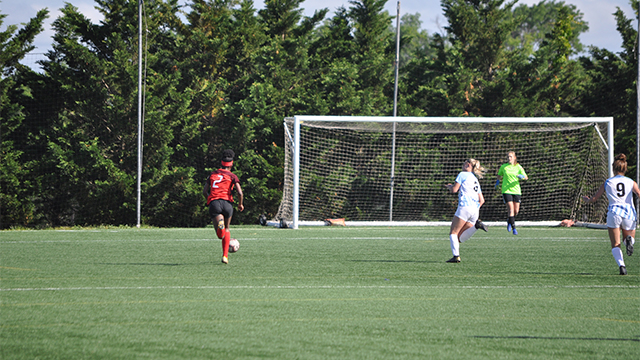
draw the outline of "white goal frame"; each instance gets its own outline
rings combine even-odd
[[[607,127],[607,137],[606,140],[596,126],[601,140],[608,151],[608,161],[609,177],[613,176],[612,164],[614,157],[614,126],[613,117],[538,117],[534,118],[514,117],[478,118],[463,117],[406,117],[372,116],[328,116],[299,115],[285,119],[285,125],[286,137],[285,141],[290,141],[292,146],[293,186],[292,223],[280,221],[271,221],[268,225],[297,229],[301,226],[313,226],[326,225],[321,221],[307,221],[301,222],[299,218],[300,147],[300,129],[301,123],[306,121],[321,122],[368,122],[391,123],[497,123],[510,124],[519,123],[523,124],[546,123],[604,123]],[[351,222],[347,221],[347,225],[358,226],[412,226],[449,225],[449,223],[417,222],[389,221],[362,222]],[[286,121],[293,119],[293,134],[289,133]],[[539,222],[528,225],[557,225],[558,222],[547,223]],[[393,172],[390,181],[390,187],[393,188]],[[391,191],[390,203],[393,204],[393,191]],[[392,172],[394,158],[392,161]]]

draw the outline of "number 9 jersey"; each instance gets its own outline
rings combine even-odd
[[[636,211],[633,205],[633,189],[634,181],[627,177],[621,175],[617,175],[606,180],[605,185],[605,190],[609,203],[608,212],[615,214],[623,218],[635,221],[636,219]]]

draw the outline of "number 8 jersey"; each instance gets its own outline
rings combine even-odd
[[[471,172],[460,172],[457,177],[455,181],[456,182],[461,184],[458,197],[459,201],[458,207],[471,207],[475,209],[480,209],[480,203],[478,194],[482,193],[479,182],[476,176]]]
[[[636,219],[636,211],[633,205],[633,187],[634,181],[627,177],[621,175],[617,175],[606,180],[605,185],[605,190],[609,203],[608,211],[623,218],[635,221]]]

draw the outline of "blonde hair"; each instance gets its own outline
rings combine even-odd
[[[627,164],[626,155],[624,154],[620,154],[615,157],[612,167],[615,174],[616,173],[625,174],[627,170]]]
[[[486,173],[486,168],[482,167],[479,161],[480,160],[473,159],[469,159],[468,161],[472,166],[472,172],[478,179],[482,179],[483,178],[485,173]]]

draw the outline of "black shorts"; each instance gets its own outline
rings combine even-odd
[[[503,195],[503,200],[505,204],[508,202],[522,203],[521,202],[521,195],[507,194],[506,193],[501,195]]]
[[[231,202],[226,200],[218,199],[219,200],[214,200],[210,202],[209,207],[209,212],[212,217],[214,217],[220,214],[224,216],[224,218],[231,218],[233,214],[233,206]]]

